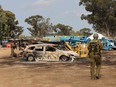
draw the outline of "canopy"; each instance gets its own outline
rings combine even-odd
[[[99,33],[97,33],[98,35],[98,39],[106,38],[108,38]],[[96,33],[94,33],[88,37],[89,39],[93,40],[93,35]]]

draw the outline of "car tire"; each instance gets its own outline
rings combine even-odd
[[[28,61],[34,61],[35,59],[33,55],[28,55],[27,60]]]
[[[72,62],[76,59],[72,58],[68,58],[70,59],[67,61]]]
[[[63,54],[60,58],[60,61],[64,62],[69,61],[69,57],[68,57],[64,55]]]

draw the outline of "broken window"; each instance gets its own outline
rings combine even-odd
[[[56,51],[56,49],[52,47],[46,47],[46,51]]]
[[[32,50],[36,47],[34,46],[30,47],[27,49]]]
[[[38,47],[34,49],[36,50],[34,51],[43,51],[43,47]]]

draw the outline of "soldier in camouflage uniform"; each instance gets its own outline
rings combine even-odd
[[[14,44],[15,43],[11,42],[11,57],[14,57]]]
[[[16,45],[14,41],[12,41],[11,44],[11,56],[12,58],[16,56],[16,54],[14,50],[16,49]]]
[[[100,78],[100,74],[101,64],[101,51],[103,46],[102,45],[100,41],[99,39],[98,41],[98,34],[94,34],[93,37],[94,39],[93,40],[89,42],[88,47],[89,52],[90,64],[91,62],[90,69],[91,78],[92,80],[99,79]]]

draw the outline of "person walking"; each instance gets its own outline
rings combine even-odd
[[[98,40],[98,35],[96,32],[93,36],[94,39],[88,43],[88,49],[89,53],[88,53],[90,60],[90,70],[91,78],[92,80],[99,79],[100,79],[101,75],[100,77],[101,62],[101,51],[103,47],[101,42],[102,41]]]

